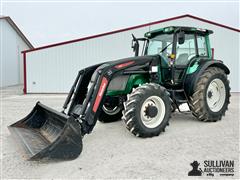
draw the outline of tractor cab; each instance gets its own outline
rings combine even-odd
[[[166,86],[176,87],[181,86],[183,81],[186,74],[190,74],[196,71],[198,66],[198,61],[205,58],[209,59],[213,57],[212,56],[209,40],[209,34],[213,33],[211,30],[201,29],[190,27],[182,27],[173,26],[169,27],[163,28],[145,33],[145,38],[136,39],[135,37],[133,40],[133,46],[135,51],[135,55],[138,55],[139,40],[144,40],[143,46],[142,55],[159,55],[160,62],[159,67],[160,71],[159,78],[160,83]]]

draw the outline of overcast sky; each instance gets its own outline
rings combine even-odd
[[[201,2],[203,3],[182,2],[178,3],[174,2],[166,2],[156,3],[152,2],[116,3],[111,2],[105,3],[95,3],[57,2],[48,3],[44,2],[38,3],[26,3],[14,1],[14,3],[9,0],[2,1],[1,14],[11,17],[35,47],[42,46],[48,44],[64,41],[105,32],[118,29],[150,22],[185,14],[191,14],[197,16],[223,24],[239,29],[239,2]]]

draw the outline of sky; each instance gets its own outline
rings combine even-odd
[[[92,2],[86,1],[82,2],[72,1],[53,0],[50,2],[45,0],[45,2],[37,1],[28,2],[20,0],[1,0],[0,7],[0,15],[10,16],[30,41],[35,47],[43,46],[49,44],[55,43],[110,31],[159,20],[180,15],[189,14],[213,21],[239,29],[240,25],[239,18],[239,2],[229,1],[201,1],[190,1],[186,2],[166,1],[155,2],[151,1],[134,2],[134,0],[130,2],[110,2],[96,1]]]

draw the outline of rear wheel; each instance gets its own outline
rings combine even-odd
[[[230,91],[229,82],[225,73],[222,69],[215,67],[210,67],[201,75],[198,81],[193,94],[191,98],[191,102],[190,106],[194,116],[198,119],[202,121],[214,122],[220,120],[221,120],[222,116],[224,116],[230,102]]]
[[[114,122],[120,120],[121,120],[122,114],[122,107],[119,102],[119,98],[117,97],[112,97],[108,96],[105,101],[103,105],[102,110],[99,115],[98,120],[105,123]]]
[[[128,99],[125,104],[125,107],[123,111],[123,119],[127,127],[127,129],[135,135],[141,137],[150,137],[159,135],[160,133],[164,131],[169,122],[171,111],[171,105],[170,98],[166,89],[157,84],[151,83],[149,84],[145,84],[137,88],[129,95]]]

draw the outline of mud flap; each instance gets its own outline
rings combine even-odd
[[[13,124],[8,127],[10,131],[17,143],[21,145],[21,146],[24,151],[24,156],[29,160],[43,160],[41,159],[50,160],[71,160],[77,158],[80,154],[82,150],[82,142],[81,127],[79,123],[75,119],[64,114],[56,111],[38,102],[30,114],[23,119]]]

